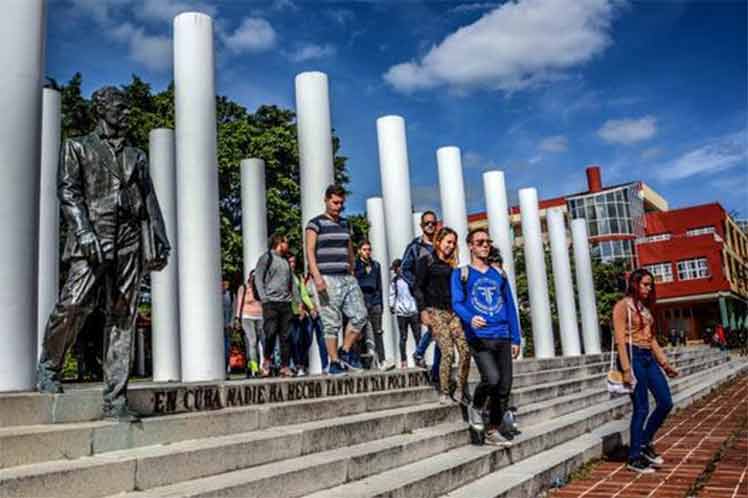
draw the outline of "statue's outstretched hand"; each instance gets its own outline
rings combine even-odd
[[[103,262],[103,258],[100,244],[95,234],[90,231],[84,231],[78,235],[78,242],[84,255],[89,262],[93,265],[101,264]]]

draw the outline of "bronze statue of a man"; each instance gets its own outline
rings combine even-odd
[[[166,265],[170,248],[160,208],[154,190],[145,153],[124,143],[130,112],[124,92],[114,87],[105,87],[92,94],[93,109],[98,121],[95,131],[85,136],[67,139],[64,145],[64,159],[58,173],[58,195],[69,230],[63,256],[70,264],[70,269],[56,305],[48,320],[38,371],[38,388],[40,392],[61,393],[60,377],[66,352],[74,345],[77,335],[97,303],[104,303],[106,318],[104,330],[107,346],[104,363],[104,413],[106,417],[134,422],[138,415],[129,410],[127,403],[127,387],[130,370],[134,327],[142,276],[145,272],[162,270]]]

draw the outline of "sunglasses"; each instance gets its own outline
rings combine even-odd
[[[426,221],[421,223],[423,227],[430,226],[435,226],[436,224],[436,222],[432,221]]]
[[[478,240],[473,241],[474,245],[481,247],[484,246],[489,246],[493,244],[493,241],[490,239],[478,239]]]

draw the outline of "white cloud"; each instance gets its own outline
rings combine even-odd
[[[342,25],[345,25],[355,20],[355,14],[353,11],[346,9],[335,9],[326,11],[326,15],[336,22]]]
[[[657,172],[661,181],[672,181],[684,179],[693,176],[705,174],[713,174],[733,167],[741,163],[745,164],[748,159],[746,129],[717,138],[702,146],[685,153]],[[742,173],[745,177],[747,173],[744,169]]]
[[[309,60],[323,58],[335,54],[336,50],[334,46],[329,44],[322,45],[310,44],[300,46],[296,51],[288,54],[289,59],[295,62],[301,62]]]
[[[214,17],[217,9],[213,6],[203,2],[188,0],[142,0],[141,4],[133,8],[133,12],[137,18],[148,21],[167,22],[171,22],[175,16],[183,12],[201,12]]]
[[[77,15],[87,15],[91,17],[98,23],[102,25],[110,24],[115,11],[131,2],[133,0],[71,0],[72,11]]]
[[[284,10],[298,10],[298,6],[291,0],[274,0],[272,4],[272,8],[279,11]]]
[[[384,75],[384,79],[400,92],[411,92],[445,85],[458,92],[481,88],[515,91],[552,80],[568,69],[587,62],[604,51],[611,43],[610,28],[620,0],[523,0],[516,2],[508,2],[489,12],[473,23],[457,30],[431,49],[420,61],[413,60],[392,66]]]
[[[604,123],[597,133],[603,140],[609,143],[615,143],[627,145],[650,139],[655,135],[657,130],[655,116],[648,115],[641,118],[628,118],[617,120],[609,120]]]
[[[436,183],[432,185],[414,185],[412,188],[412,203],[415,211],[433,210],[438,212],[441,204],[439,187]]]
[[[171,66],[173,59],[172,41],[170,37],[164,36],[146,34],[143,28],[137,28],[129,23],[125,23],[112,31],[112,35],[115,39],[128,44],[129,56],[131,59],[154,71],[163,71],[168,70]]]
[[[223,35],[223,42],[229,49],[235,53],[250,52],[259,52],[270,49],[275,46],[277,39],[277,35],[275,31],[268,21],[262,18],[252,17],[244,19],[238,28],[232,33]]]
[[[564,152],[568,150],[568,139],[563,135],[556,135],[547,137],[540,142],[539,147],[540,150],[548,152]]]
[[[481,3],[479,2],[477,3],[461,4],[449,10],[450,13],[464,13],[492,9],[498,6],[496,3],[485,2]]]

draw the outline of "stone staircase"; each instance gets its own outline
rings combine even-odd
[[[553,481],[627,437],[625,416],[630,407],[628,398],[611,398],[604,387],[608,355],[591,355],[581,357],[515,361],[513,399],[523,431],[510,449],[472,446],[458,405],[441,405],[423,370],[411,370],[336,377],[187,384],[138,384],[131,386],[130,402],[151,416],[136,425],[99,421],[100,388],[74,388],[59,396],[32,393],[0,395],[0,497],[201,497],[323,498],[388,497],[535,497]],[[684,405],[748,368],[748,364],[710,348],[698,347],[668,352],[682,376],[670,383],[676,405]]]

